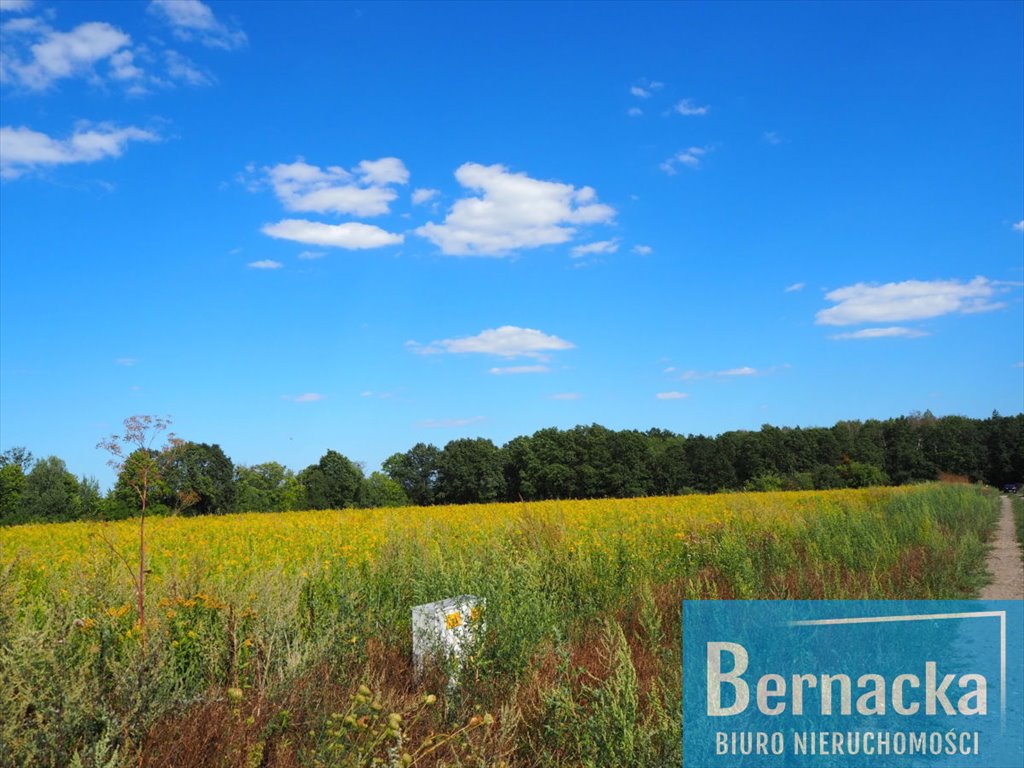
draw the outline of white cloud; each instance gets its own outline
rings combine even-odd
[[[0,0],[0,12],[22,12],[29,9],[33,4],[32,0]]]
[[[408,347],[418,354],[431,354],[450,353],[457,354],[476,353],[493,355],[503,357],[530,357],[542,360],[547,359],[547,353],[575,348],[572,343],[552,335],[545,334],[538,330],[513,326],[503,326],[496,329],[488,329],[474,336],[434,341],[424,346],[413,342],[406,343]]]
[[[388,232],[378,227],[358,222],[349,222],[338,225],[334,225],[299,219],[286,219],[276,223],[264,225],[260,230],[268,236],[316,246],[341,248],[352,250],[375,248],[403,243],[404,235]]]
[[[630,91],[631,95],[643,99],[647,99],[651,97],[653,93],[662,89],[664,84],[657,81],[650,81],[642,78],[638,83],[631,86]]]
[[[710,110],[710,106],[698,106],[690,99],[681,99],[674,107],[674,111],[681,115],[688,116],[705,116]]]
[[[1012,224],[1012,228],[1016,231],[1020,232],[1024,232],[1024,219]]]
[[[283,268],[283,263],[276,261],[267,259],[265,260],[260,260],[251,262],[247,264],[248,268],[263,270],[273,270]]]
[[[653,248],[647,245],[638,244],[634,246],[631,250],[633,253],[641,256],[645,256],[649,255],[653,252]]]
[[[474,416],[476,417],[448,419],[428,419],[418,422],[417,426],[421,428],[457,428],[467,426],[484,421],[483,416]]]
[[[415,205],[420,205],[430,201],[437,197],[440,194],[438,190],[427,188],[418,188],[413,191],[412,196],[412,203]]]
[[[137,364],[138,359],[133,357],[122,357],[114,359],[114,362],[116,365],[124,367],[131,367]]]
[[[787,286],[784,290],[784,292],[795,292],[803,290],[806,286],[806,284],[802,282],[798,282]]]
[[[816,324],[841,326],[865,323],[894,322],[925,319],[955,313],[974,313],[995,310],[1005,305],[989,301],[997,292],[999,284],[980,276],[968,282],[952,280],[919,281],[915,280],[877,285],[859,283],[834,290],[826,294],[826,299],[836,305],[819,311],[816,315]]]
[[[211,85],[214,81],[213,77],[199,68],[196,64],[187,57],[172,49],[167,49],[164,54],[167,74],[173,79],[194,86],[202,86]]]
[[[891,327],[881,327],[867,328],[854,332],[843,333],[830,336],[831,339],[840,340],[857,340],[900,337],[905,338],[917,338],[929,335],[922,331],[905,327],[893,326]]]
[[[546,373],[551,370],[545,365],[525,365],[522,366],[493,367],[487,372],[493,375],[505,375],[528,374]]]
[[[364,160],[358,164],[357,170],[363,183],[374,186],[383,186],[391,184],[407,184],[409,179],[409,172],[400,159],[392,157],[385,157],[374,161]]]
[[[668,175],[674,175],[678,172],[676,166],[681,165],[695,169],[700,166],[703,158],[707,153],[709,148],[693,146],[685,150],[680,151],[659,165],[660,169]]]
[[[748,377],[769,375],[781,369],[788,368],[789,364],[762,369],[746,366],[739,367],[717,371],[708,371],[702,372],[694,370],[688,370],[679,375],[679,380],[699,380],[717,378]],[[675,367],[665,369],[666,374],[675,371]]]
[[[638,117],[644,114],[643,110],[638,107],[632,107],[627,110],[627,115],[631,117]]]
[[[762,139],[767,143],[771,145],[779,145],[785,140],[775,131],[767,131],[762,134]]]
[[[148,8],[149,12],[158,17],[170,26],[175,36],[182,40],[188,41],[197,40],[205,46],[229,50],[240,48],[247,44],[247,36],[243,30],[225,24],[217,19],[210,8],[199,0],[152,0]]]
[[[294,163],[280,164],[263,170],[275,193],[286,209],[300,212],[335,213],[362,216],[374,216],[389,213],[390,204],[398,194],[387,185],[398,183],[405,184],[408,178],[408,171],[398,158],[384,158],[374,161],[363,160],[355,169],[359,181],[353,178],[353,174],[338,166],[330,166],[324,169],[307,163],[300,157]]]
[[[0,126],[0,178],[10,179],[43,167],[79,163],[91,163],[102,159],[121,156],[127,144],[133,141],[158,141],[159,137],[152,132],[135,127],[119,127],[109,124],[100,124],[92,126],[81,122],[68,139],[57,139],[25,127]]]
[[[577,258],[589,255],[598,254],[613,254],[618,251],[619,245],[617,240],[608,240],[604,241],[599,241],[573,247],[570,252],[572,258]]]
[[[658,393],[654,396],[659,400],[676,400],[688,398],[690,396],[686,393],[674,391]]]
[[[126,50],[131,43],[131,37],[115,26],[102,22],[89,22],[81,24],[67,32],[57,32],[39,19],[19,19],[2,26],[5,34],[4,49],[0,56],[0,71],[4,80],[16,83],[32,90],[43,90],[59,79],[82,76],[99,79],[94,66],[106,59],[110,69],[109,74],[116,79],[125,80],[141,75],[141,71],[131,65],[131,54]],[[26,49],[24,37],[35,39]]]
[[[313,251],[307,250],[299,253],[298,258],[302,260],[314,260],[319,259],[325,256],[327,252],[319,251]]]
[[[557,393],[549,396],[548,399],[559,401],[572,401],[579,400],[582,396],[578,393]]]
[[[282,395],[282,399],[298,403],[308,403],[317,402],[325,399],[325,396],[319,393],[310,392],[297,395]]]
[[[463,187],[482,192],[482,196],[460,199],[452,206],[443,223],[429,223],[416,229],[416,233],[432,241],[447,255],[472,256],[504,256],[515,250],[567,242],[576,235],[576,226],[612,221],[616,211],[609,206],[597,203],[595,191],[589,187],[577,188],[569,184],[533,179],[522,173],[512,173],[503,165],[486,166],[467,162],[456,170],[455,177]]]
[[[1018,368],[1024,368],[1024,361],[1020,361],[1015,364],[1011,367]]]

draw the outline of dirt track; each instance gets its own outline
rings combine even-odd
[[[987,558],[987,568],[992,577],[992,582],[982,590],[981,599],[1007,599],[1024,600],[1024,562],[1021,557],[1021,550],[1016,540],[1010,499],[1004,495],[1001,500],[1001,514],[993,544],[993,548]]]

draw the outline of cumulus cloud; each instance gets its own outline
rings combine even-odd
[[[17,13],[25,11],[32,7],[32,0],[0,0],[0,13],[5,12],[12,12]]]
[[[282,399],[298,403],[308,403],[317,402],[322,400],[326,397],[319,393],[310,392],[297,395],[282,395]]]
[[[352,173],[338,166],[323,168],[309,164],[301,158],[292,163],[282,163],[263,170],[276,195],[286,209],[298,212],[334,213],[367,217],[386,214],[397,194],[389,185],[407,183],[409,174],[402,161],[396,158],[383,158],[374,161],[362,160]]]
[[[265,260],[260,260],[247,263],[248,268],[263,270],[273,270],[283,268],[283,263],[276,261],[267,259]]]
[[[710,106],[698,106],[690,99],[681,99],[673,108],[676,113],[685,116],[705,116],[710,110]]]
[[[503,357],[531,357],[540,360],[547,359],[548,353],[575,348],[572,343],[553,335],[546,334],[538,330],[513,326],[503,326],[496,329],[488,329],[474,336],[434,341],[426,345],[420,345],[415,342],[408,342],[407,346],[418,354],[439,354],[443,353],[464,354],[470,353],[485,354]]]
[[[767,143],[774,146],[783,143],[783,138],[775,131],[767,131],[762,134],[762,139]]]
[[[160,138],[153,132],[132,126],[120,127],[110,124],[89,125],[82,122],[67,139],[57,139],[25,127],[0,126],[0,178],[11,179],[41,168],[67,164],[96,162],[102,159],[121,156],[129,143],[135,141],[157,142]]]
[[[436,198],[440,194],[438,190],[427,188],[418,188],[413,191],[412,196],[412,203],[415,205],[420,205],[428,202]]]
[[[637,244],[630,250],[635,254],[642,256],[646,256],[653,253],[653,248],[647,245]]]
[[[599,241],[573,247],[570,252],[572,258],[577,258],[589,255],[600,254],[613,254],[618,251],[619,245],[617,240],[607,240],[603,241]]]
[[[363,183],[374,186],[382,186],[392,184],[407,184],[409,180],[409,172],[400,159],[392,157],[386,157],[374,161],[364,160],[358,164],[357,171]]]
[[[403,243],[404,235],[389,232],[379,227],[358,222],[350,222],[334,225],[300,219],[286,219],[276,223],[264,225],[261,230],[264,234],[277,239],[283,239],[310,245],[341,248],[351,250],[370,249]]]
[[[1024,232],[1024,219],[1012,224],[1012,228],[1016,231],[1020,232]]]
[[[55,31],[40,19],[23,18],[3,24],[3,49],[0,53],[0,74],[4,81],[14,83],[32,90],[43,90],[59,79],[81,76],[99,79],[96,66],[105,61],[107,65],[107,74],[115,79],[123,80],[141,76],[141,71],[131,63],[131,54],[127,50],[131,43],[130,36],[111,24],[100,22],[84,22],[68,32]]]
[[[609,222],[615,217],[615,209],[596,202],[596,193],[592,188],[530,178],[524,173],[511,173],[503,164],[486,166],[467,162],[455,171],[456,180],[465,188],[480,192],[481,196],[460,199],[452,206],[443,223],[428,223],[416,229],[416,233],[432,241],[446,255],[469,256],[504,256],[516,250],[564,243],[576,236],[576,226]]]
[[[630,87],[630,94],[638,98],[645,99],[650,98],[654,92],[661,90],[664,84],[660,82],[643,79]]]
[[[855,332],[839,333],[829,337],[836,340],[859,340],[885,338],[917,338],[929,335],[925,332],[907,327],[894,326],[889,327],[880,327],[866,328]]]
[[[488,372],[492,375],[505,375],[528,374],[546,373],[551,370],[545,365],[524,365],[522,366],[492,367]]]
[[[476,416],[467,418],[441,419],[428,419],[418,422],[417,426],[421,428],[455,428],[467,426],[484,421],[483,416]]]
[[[834,290],[826,294],[826,299],[835,305],[816,313],[816,324],[837,326],[927,319],[949,314],[985,312],[1001,308],[1004,304],[991,301],[1001,287],[999,283],[980,276],[968,282],[956,280],[908,281],[878,285],[859,283]]]
[[[152,0],[147,10],[168,25],[176,37],[185,41],[197,41],[205,46],[227,50],[239,49],[247,44],[247,36],[241,29],[218,20],[210,8],[199,0]]]
[[[627,110],[627,115],[631,117],[638,117],[644,114],[643,110],[638,107],[632,107]]]
[[[703,159],[710,149],[706,147],[693,146],[680,151],[660,164],[660,169],[668,175],[675,175],[678,171],[678,166],[683,166],[694,169],[700,167]]]
[[[795,292],[803,290],[806,286],[806,284],[802,282],[798,282],[788,286],[783,290],[786,292]]]
[[[671,391],[669,392],[662,392],[655,395],[656,399],[661,400],[676,400],[688,398],[689,394],[676,391]]]

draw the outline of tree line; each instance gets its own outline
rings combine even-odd
[[[150,511],[159,514],[221,514],[238,511],[253,512],[581,498],[613,498],[747,490],[797,490],[851,488],[932,480],[948,475],[998,486],[1024,480],[1024,414],[976,419],[959,416],[936,417],[927,412],[885,420],[842,421],[829,428],[783,428],[765,425],[758,431],[730,431],[717,436],[683,435],[660,429],[614,431],[596,424],[568,429],[547,428],[498,446],[486,438],[456,438],[441,448],[424,442],[389,457],[380,470],[366,475],[362,466],[333,449],[297,473],[276,462],[236,466],[217,444],[178,441],[160,451],[144,449],[162,468],[151,487]],[[103,495],[95,478],[76,477],[56,455],[36,460],[28,450],[18,447],[0,453],[0,524],[81,519],[116,519],[136,515],[140,501],[126,480],[126,470],[140,454],[129,455],[113,488]]]

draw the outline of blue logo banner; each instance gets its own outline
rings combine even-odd
[[[933,768],[1022,768],[1024,764],[1024,605],[1019,601],[683,601],[683,768],[818,768],[928,767]]]

